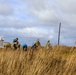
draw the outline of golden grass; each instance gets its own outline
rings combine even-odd
[[[53,46],[52,48],[54,49],[50,50],[52,49],[48,50],[44,50],[46,49],[43,47],[39,48],[36,50],[34,50],[33,55],[31,54],[30,50],[26,51],[19,50],[3,49],[0,48],[0,75],[76,75],[76,49],[75,47],[59,46]]]

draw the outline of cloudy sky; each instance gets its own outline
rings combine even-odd
[[[12,42],[14,38],[18,37],[21,44],[26,43],[29,45],[32,45],[36,40],[37,39],[39,38],[41,42],[42,45],[45,45],[46,41],[49,40],[51,41],[52,45],[53,45],[57,44],[58,34],[59,23],[61,22],[62,26],[61,27],[61,37],[60,44],[65,45],[74,45],[74,43],[76,40],[76,34],[75,36],[76,30],[76,0],[0,0],[0,35],[4,36],[5,40],[5,42]]]

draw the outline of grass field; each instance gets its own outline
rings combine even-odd
[[[44,50],[46,49],[44,47],[38,48],[36,51],[35,49],[32,56],[32,52],[31,54],[30,50],[26,51],[19,50],[15,50],[7,49],[7,50],[3,48],[4,49],[0,48],[0,75],[76,75],[76,49],[75,47],[61,46],[53,46],[52,49],[48,50]]]

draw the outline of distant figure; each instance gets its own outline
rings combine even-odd
[[[18,38],[17,38],[13,40],[13,45],[14,49],[20,48],[20,44],[18,40]]]
[[[39,39],[37,39],[35,43],[32,45],[31,49],[36,49],[36,48],[41,46]]]
[[[22,47],[24,51],[27,51],[27,44],[23,44],[23,46]]]
[[[37,47],[41,46],[39,39],[37,39],[37,41],[35,43]]]
[[[52,49],[50,42],[50,40],[48,40],[46,44],[46,48],[47,50],[51,48]]]

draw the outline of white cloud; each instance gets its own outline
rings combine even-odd
[[[69,14],[67,13],[72,14],[76,14],[76,9],[75,11],[76,4],[76,0],[66,0],[68,1],[64,0],[55,0],[55,1],[57,5],[60,9],[61,10],[65,13]]]
[[[22,3],[26,3],[24,4],[28,6],[24,6],[27,7],[27,10],[29,14],[32,14],[29,16],[32,16],[38,20],[41,21],[45,22],[49,21],[52,22],[56,22],[56,24],[58,20],[58,23],[60,18],[58,16],[57,12],[52,8],[51,3],[53,3],[49,1],[51,0],[46,1],[48,0],[20,0],[24,2]],[[26,11],[26,10],[25,9],[25,11]]]
[[[75,37],[75,34],[73,33],[76,33],[76,20],[75,22],[76,16],[76,11],[75,9],[76,5],[76,1],[74,0],[69,0],[71,1],[67,0],[68,1],[64,0],[53,0],[55,1],[51,0],[15,0],[17,1],[10,0],[4,1],[6,0],[1,0],[0,3],[0,28],[2,28],[3,30],[0,29],[0,31],[2,31],[4,35],[6,35],[5,32],[7,32],[8,33],[8,38],[9,36],[9,35],[13,35],[14,37],[14,35],[26,37],[34,37],[38,38],[37,37],[49,39],[57,39],[58,29],[59,24],[61,21],[62,25],[61,32],[63,38],[66,33],[66,37],[69,39],[73,40],[75,39],[70,36],[73,36]],[[48,26],[48,28],[45,28],[43,27]],[[8,30],[6,29],[5,28],[5,27],[9,29]],[[71,35],[70,34],[71,31]],[[15,3],[17,4],[14,4]]]
[[[47,30],[43,28],[43,29],[39,27],[34,27],[30,28],[22,28],[24,29],[17,31],[20,33],[25,37],[41,37],[39,38],[47,37],[48,38],[50,34],[50,33],[51,32],[53,34],[55,32],[51,31],[50,31],[50,32]]]
[[[12,14],[13,12],[13,8],[11,6],[4,3],[2,3],[4,4],[0,3],[0,15],[7,16]]]
[[[9,28],[11,29],[7,28],[0,29],[0,32],[3,32],[4,34],[8,33],[6,34],[10,36],[11,35],[16,35],[22,37],[34,37],[38,38],[36,37],[45,38],[51,39],[54,35],[54,31],[52,30],[48,31],[50,30],[46,30],[44,27],[43,29],[38,27],[34,27],[30,28],[29,27],[20,29]],[[51,36],[50,37],[50,35],[51,35]]]

